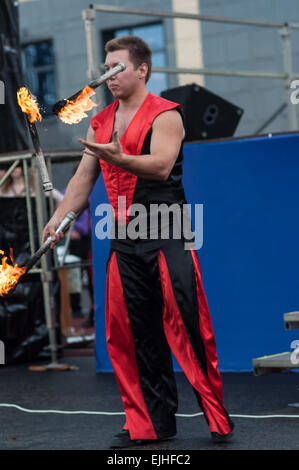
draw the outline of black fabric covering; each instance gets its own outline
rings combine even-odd
[[[4,299],[0,297],[0,339],[5,343],[5,364],[11,364],[32,361],[48,343],[48,331],[45,322],[42,285],[39,274],[28,274],[17,286],[11,297]],[[9,249],[13,248],[14,262],[21,266],[25,264],[31,256],[30,251],[26,204],[25,197],[2,198],[0,200],[0,249],[9,255]],[[56,312],[59,298],[58,280],[54,284],[56,294],[54,298],[56,305]],[[36,249],[39,245],[37,233],[35,233]],[[37,225],[34,220],[34,228]],[[33,208],[35,202],[33,197]]]
[[[19,107],[17,101],[17,91],[19,87],[23,85],[21,69],[21,64],[19,40],[18,9],[13,0],[1,0],[0,5],[0,80],[4,83],[5,89],[5,103],[0,105],[0,153],[17,151],[27,149],[29,144],[28,134],[23,113]]]

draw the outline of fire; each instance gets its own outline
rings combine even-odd
[[[17,95],[18,103],[24,113],[26,113],[31,124],[32,123],[37,121],[37,120],[41,121],[42,117],[40,113],[38,104],[35,98],[31,95],[26,87],[22,87],[18,90]]]
[[[18,265],[13,266],[7,262],[8,258],[4,256],[4,251],[0,250],[0,255],[3,255],[2,262],[0,265],[0,296],[3,296],[9,293],[16,285],[18,281],[22,274],[26,271],[26,267],[18,267]],[[11,250],[10,255],[11,260],[13,261],[13,256]]]
[[[99,106],[95,103],[89,97],[95,95],[95,91],[87,85],[78,96],[78,97],[73,100],[67,100],[66,99],[67,103],[61,110],[58,114],[58,116],[64,123],[71,124],[76,124],[80,122],[83,118],[87,117],[86,111],[90,110],[94,107]]]

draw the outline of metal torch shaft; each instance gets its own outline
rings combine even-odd
[[[110,70],[106,72],[98,78],[92,81],[88,86],[94,89],[101,85],[109,79],[111,78],[120,72],[124,70],[125,70],[126,66],[124,63],[120,62],[114,67]]]
[[[40,259],[43,254],[47,252],[52,242],[52,239],[50,235],[47,239],[40,247],[27,263],[25,267],[26,267],[26,273],[30,270],[35,263]],[[71,222],[75,220],[77,216],[74,212],[69,212],[59,225],[55,233],[57,234],[60,232],[65,232],[68,227],[71,223]]]
[[[37,163],[39,170],[42,182],[43,187],[45,192],[52,191],[53,189],[53,185],[51,181],[50,180],[43,153],[40,143],[36,127],[34,123],[30,123],[28,119],[29,130],[36,154]]]

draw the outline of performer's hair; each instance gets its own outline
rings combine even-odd
[[[146,63],[148,67],[148,71],[146,77],[146,83],[149,79],[151,74],[152,62],[152,52],[148,44],[140,38],[136,36],[129,35],[125,36],[121,36],[113,39],[107,42],[105,46],[105,53],[114,52],[120,50],[128,50],[129,54],[129,58],[134,65],[135,69],[142,64]]]

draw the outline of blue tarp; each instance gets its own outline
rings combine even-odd
[[[291,342],[299,337],[297,332],[284,330],[283,313],[299,310],[299,214],[299,134],[284,134],[267,137],[258,137],[212,142],[188,144],[184,145],[184,183],[188,204],[203,204],[203,245],[198,251],[204,285],[213,322],[221,371],[252,371],[252,358],[291,350]],[[109,239],[98,240],[95,235],[95,226],[100,218],[94,214],[98,204],[108,201],[102,178],[100,177],[91,195],[91,206],[93,233],[94,282],[96,313],[96,371],[112,371],[105,340],[105,273],[109,250]],[[175,360],[175,370],[179,370]]]

